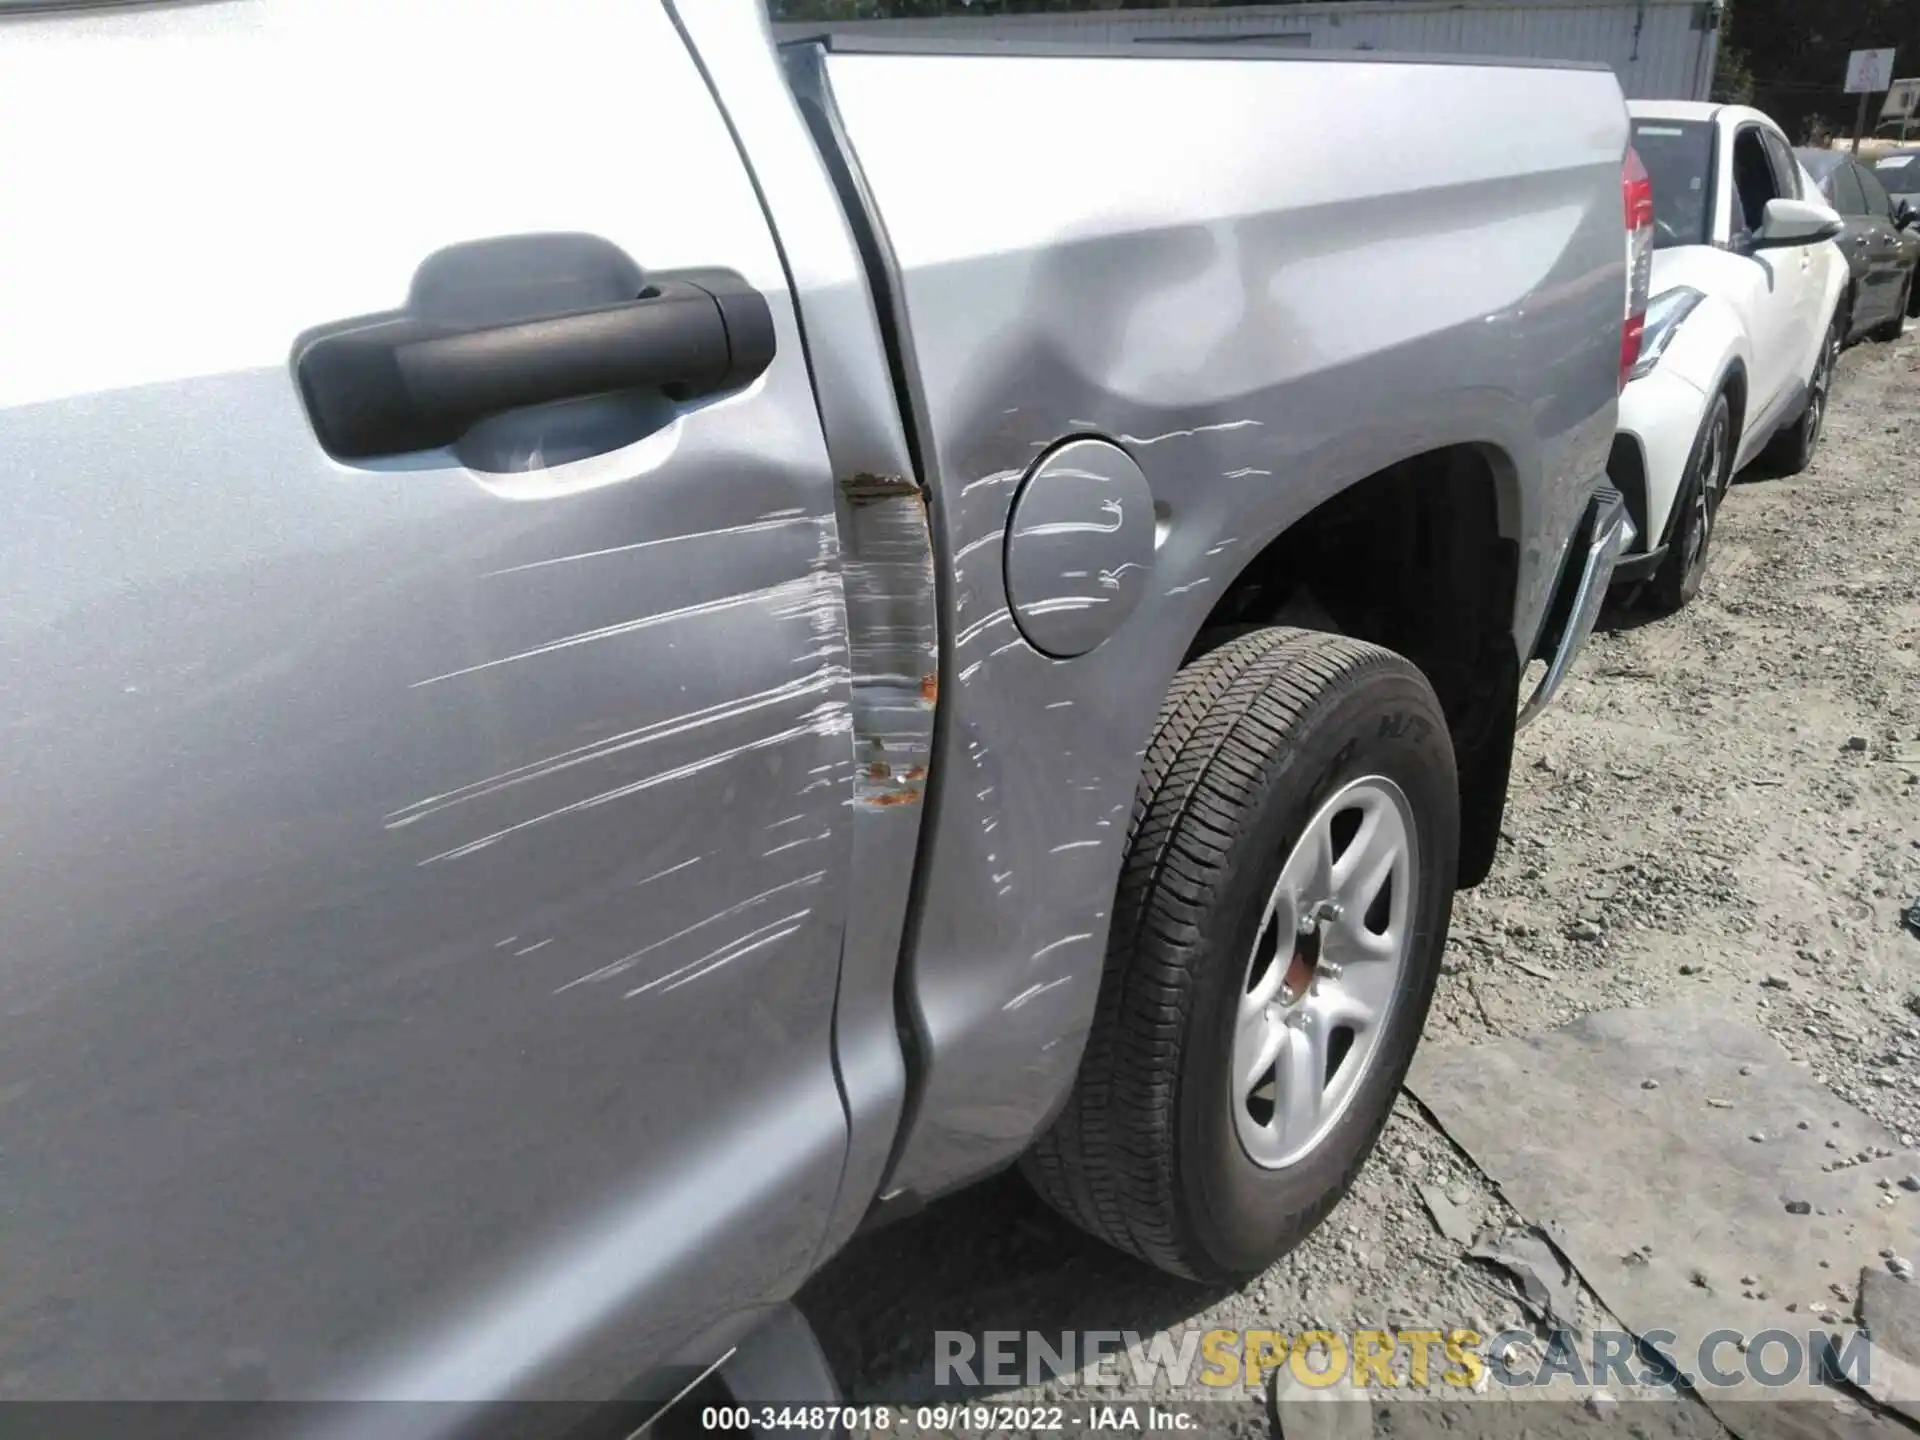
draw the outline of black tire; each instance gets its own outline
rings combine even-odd
[[[1920,266],[1910,273],[1908,281],[1906,313],[1909,318],[1920,318]]]
[[[1773,438],[1764,454],[1765,463],[1776,475],[1789,476],[1801,473],[1810,466],[1822,431],[1846,319],[1843,311],[1831,321],[1808,383],[1809,391],[1806,407],[1793,425]]]
[[[1086,1231],[1166,1272],[1218,1282],[1257,1274],[1311,1231],[1345,1192],[1379,1135],[1419,1039],[1444,947],[1457,871],[1459,801],[1453,749],[1443,714],[1424,676],[1405,659],[1371,644],[1313,631],[1274,627],[1237,637],[1182,669],[1163,702],[1134,807],[1094,1025],[1066,1108],[1022,1163],[1030,1182],[1053,1207]],[[1359,777],[1390,779],[1408,805],[1418,858],[1404,920],[1408,941],[1369,1055],[1325,1132],[1288,1168],[1266,1169],[1251,1159],[1236,1130],[1238,1103],[1228,1072],[1232,1032],[1257,942],[1265,943],[1267,902],[1295,840],[1336,794]]]
[[[1730,478],[1734,447],[1730,401],[1724,392],[1716,396],[1701,423],[1676,502],[1676,514],[1665,558],[1639,595],[1645,608],[1662,615],[1676,613],[1695,598],[1706,574],[1713,530]]]
[[[1914,276],[1910,274],[1902,291],[1897,307],[1890,318],[1870,332],[1870,338],[1879,342],[1891,342],[1899,339],[1904,333],[1907,319],[1910,314],[1914,288]]]

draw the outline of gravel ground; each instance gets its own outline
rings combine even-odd
[[[1607,617],[1559,703],[1521,737],[1502,855],[1490,881],[1460,899],[1428,1034],[1437,1043],[1535,1034],[1594,1010],[1710,1000],[1752,1017],[1838,1094],[1905,1136],[1920,1133],[1920,940],[1902,932],[1900,912],[1920,894],[1920,339],[1891,344],[1860,346],[1843,358],[1826,436],[1813,468],[1792,480],[1743,479],[1722,509],[1707,585],[1681,616],[1649,623],[1630,612]],[[852,1400],[911,1400],[931,1393],[934,1330],[1300,1328],[1471,1324],[1485,1334],[1528,1323],[1506,1283],[1434,1229],[1418,1187],[1439,1185],[1482,1227],[1519,1222],[1465,1157],[1404,1094],[1375,1156],[1330,1222],[1252,1285],[1224,1294],[1167,1279],[1112,1253],[1058,1221],[1009,1177],[863,1240],[803,1296]],[[1723,1433],[1697,1403],[1642,1408],[1647,1436]],[[995,1399],[1114,1400],[1061,1382]],[[1609,1323],[1589,1292],[1582,1320]]]

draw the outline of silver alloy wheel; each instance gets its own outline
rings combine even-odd
[[[1712,528],[1723,493],[1723,475],[1727,434],[1729,422],[1724,413],[1717,412],[1704,443],[1696,484],[1691,499],[1692,515],[1684,573],[1690,575],[1700,563],[1710,541]]]
[[[1806,448],[1810,453],[1819,437],[1833,372],[1840,346],[1840,328],[1837,319],[1824,340],[1813,378],[1805,419]]]
[[[1710,450],[1708,458],[1710,466],[1704,470],[1711,478],[1714,500],[1712,509],[1715,514],[1731,487],[1731,410],[1718,414],[1709,442]]]
[[[1243,982],[1229,1058],[1235,1127],[1241,1145],[1254,1163],[1271,1170],[1295,1165],[1313,1151],[1336,1124],[1359,1089],[1377,1051],[1410,954],[1419,870],[1418,833],[1410,801],[1394,781],[1374,774],[1350,782],[1319,808],[1293,849],[1271,893]]]

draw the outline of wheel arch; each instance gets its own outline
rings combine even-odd
[[[1739,376],[1740,395],[1733,402],[1736,435],[1744,437],[1752,411],[1752,339],[1734,304],[1710,294],[1689,316],[1649,377],[1631,384],[1622,400],[1621,430],[1639,441],[1645,491],[1645,524],[1636,516],[1647,550],[1663,545],[1670,535],[1687,463],[1708,407],[1733,376]],[[1673,384],[1650,390],[1642,388],[1664,374],[1678,377],[1690,392],[1685,415],[1678,414],[1676,402],[1683,388]],[[1738,458],[1742,441],[1736,439],[1735,452]]]
[[[1251,627],[1286,622],[1370,641],[1402,654],[1424,673],[1442,704],[1458,758],[1462,805],[1460,884],[1477,884],[1491,867],[1508,782],[1521,667],[1513,636],[1520,567],[1521,502],[1516,465],[1503,449],[1484,442],[1462,442],[1411,455],[1357,479],[1275,534],[1242,566],[1190,638],[1188,661]]]
[[[1730,444],[1734,474],[1738,471],[1741,448],[1745,441],[1749,394],[1749,377],[1745,359],[1737,352],[1729,356],[1715,379],[1705,392],[1704,401],[1694,427],[1695,434],[1686,451],[1686,464],[1691,465],[1694,449],[1705,430],[1705,421],[1717,397],[1725,394],[1730,412]],[[1679,515],[1678,499],[1685,476],[1684,471],[1675,480],[1667,502],[1666,517],[1657,539],[1649,539],[1649,546],[1670,544]]]
[[[1723,372],[1715,393],[1724,388],[1728,397],[1731,413],[1733,449],[1736,455],[1744,438],[1749,398],[1749,379],[1746,365],[1743,359],[1737,355],[1731,358]]]

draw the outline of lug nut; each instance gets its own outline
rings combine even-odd
[[[1328,921],[1337,921],[1342,917],[1343,908],[1337,901],[1327,899],[1316,902],[1301,914],[1297,927],[1299,935],[1306,936],[1314,934],[1322,923]]]

